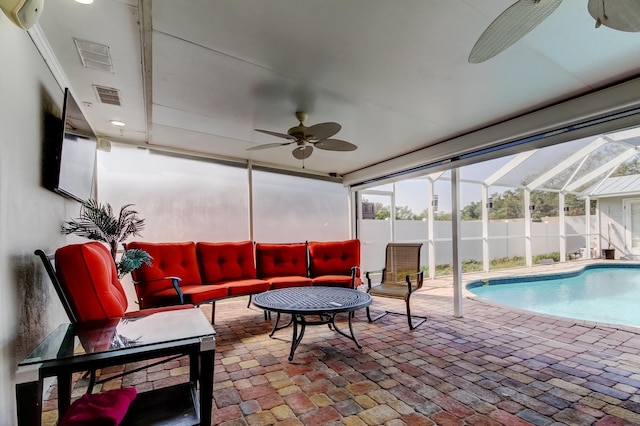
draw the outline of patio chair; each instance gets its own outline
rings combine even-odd
[[[365,308],[369,322],[373,322],[388,314],[401,315],[407,315],[409,328],[412,330],[419,326],[426,321],[427,317],[414,315],[413,317],[421,319],[416,323],[413,322],[410,305],[410,299],[412,294],[423,286],[423,272],[420,268],[420,250],[423,243],[389,243],[386,248],[385,267],[379,272],[366,272],[367,292],[373,296],[403,299],[406,305],[406,314],[397,312],[387,311],[372,319],[370,315],[370,307]],[[376,285],[372,284],[373,277],[380,275],[380,282]]]
[[[161,311],[190,308],[194,307],[188,304],[167,307],[144,309],[127,312],[128,303],[126,295],[117,275],[116,265],[107,247],[97,241],[80,244],[72,244],[60,248],[53,254],[48,254],[41,250],[36,250],[34,254],[40,258],[71,323],[76,323],[89,321],[139,317]],[[95,371],[90,371],[91,377],[87,393],[91,393],[94,385],[103,381],[95,382]],[[108,377],[112,380],[122,375]],[[155,364],[168,361],[166,359]],[[125,374],[140,370],[136,369]]]

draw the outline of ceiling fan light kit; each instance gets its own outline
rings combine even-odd
[[[288,142],[264,144],[251,147],[246,150],[250,151],[259,150],[288,145],[295,143],[297,145],[292,152],[293,157],[299,160],[303,160],[310,157],[315,147],[319,149],[334,151],[352,151],[357,149],[357,146],[348,142],[336,139],[329,139],[341,130],[341,125],[334,122],[329,122],[319,123],[308,127],[303,124],[308,118],[308,113],[300,111],[295,113],[296,118],[299,122],[298,126],[291,127],[286,134],[260,129],[255,129],[255,131],[290,140]]]
[[[518,0],[498,16],[487,28],[478,39],[471,51],[468,59],[468,63],[481,63],[495,56],[508,48],[536,27],[556,10],[563,0]],[[596,29],[603,25],[616,30],[628,32],[640,32],[640,0],[588,0],[588,11],[596,21]]]

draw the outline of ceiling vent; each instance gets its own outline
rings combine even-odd
[[[117,106],[121,106],[120,92],[118,89],[101,86],[93,85],[97,97],[100,102],[103,103]]]
[[[88,41],[74,38],[74,42],[77,48],[83,66],[90,69],[114,73],[113,65],[109,47],[108,46]]]

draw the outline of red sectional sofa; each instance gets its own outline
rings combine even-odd
[[[356,239],[343,241],[298,243],[290,244],[276,244],[254,243],[250,241],[234,242],[165,242],[161,243],[135,242],[126,244],[126,249],[143,249],[153,257],[152,266],[144,265],[132,273],[136,292],[141,308],[165,306],[186,303],[196,305],[211,302],[213,306],[212,323],[215,317],[215,302],[223,298],[255,294],[272,289],[314,285],[337,286],[353,288],[361,285],[359,265],[360,261],[360,242]]]

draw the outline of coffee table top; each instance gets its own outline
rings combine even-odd
[[[260,308],[276,312],[286,313],[309,314],[348,312],[363,308],[370,305],[372,300],[370,295],[362,291],[338,287],[331,287],[297,287],[266,291],[253,296],[252,300],[254,305]]]

